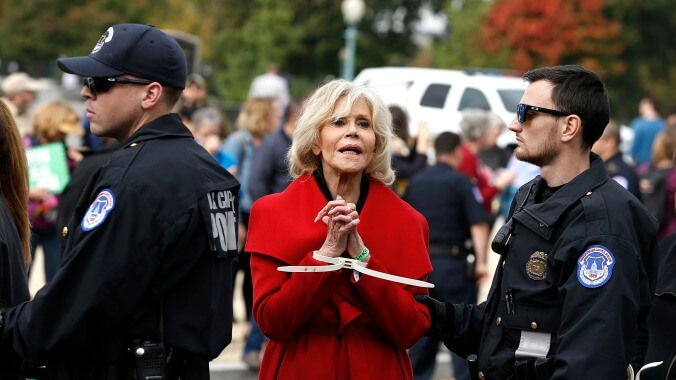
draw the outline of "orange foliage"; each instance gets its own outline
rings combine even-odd
[[[604,0],[551,0],[541,1],[519,0],[499,0],[490,11],[483,26],[483,49],[489,52],[497,52],[507,48],[510,53],[510,63],[520,70],[528,70],[537,66],[550,66],[558,64],[565,58],[581,62],[596,67],[601,66],[599,57],[617,55],[622,49],[622,45],[619,41],[620,29],[619,23],[607,19],[603,13]]]

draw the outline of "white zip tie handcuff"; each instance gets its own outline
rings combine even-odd
[[[341,257],[334,258],[321,255],[315,250],[312,255],[315,260],[322,261],[331,265],[313,266],[281,266],[277,268],[278,271],[287,272],[326,272],[339,270],[343,268],[354,270],[363,274],[390,281],[408,285],[429,288],[433,288],[434,284],[427,282],[389,274],[366,268],[366,263],[353,259]]]

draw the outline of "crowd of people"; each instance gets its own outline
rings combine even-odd
[[[86,103],[83,115],[62,99],[34,105],[41,83],[22,72],[3,79],[0,123],[0,175],[12,181],[0,181],[0,236],[2,264],[0,378],[46,377],[61,379],[131,379],[143,372],[144,351],[158,356],[174,379],[208,379],[208,364],[232,340],[233,292],[242,291],[248,329],[241,360],[262,379],[339,378],[432,379],[440,345],[450,348],[455,378],[619,378],[649,362],[674,360],[674,340],[665,338],[665,315],[673,315],[676,215],[676,113],[662,119],[657,101],[646,97],[640,103],[630,151],[622,151],[621,125],[612,119],[605,87],[596,74],[576,65],[529,70],[523,77],[529,84],[510,125],[488,110],[466,109],[456,131],[432,136],[423,120],[415,137],[408,134],[409,116],[404,108],[385,104],[376,91],[336,79],[295,100],[275,63],[252,81],[249,96],[232,122],[208,96],[211,83],[199,73],[188,74],[174,40],[153,26],[122,24],[108,28],[89,56],[58,59],[60,70],[85,78],[81,93]],[[39,178],[45,169],[26,159],[39,148],[48,148],[68,180],[61,184]],[[30,300],[26,277],[38,246],[43,251],[46,285]],[[495,143],[506,127],[516,135],[516,145],[502,148]],[[644,379],[668,373],[669,363],[645,371]],[[242,289],[236,289],[235,276],[242,272]],[[80,358],[77,349],[93,346]]]

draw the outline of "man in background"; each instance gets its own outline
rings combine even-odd
[[[434,270],[427,279],[436,286],[430,290],[430,296],[447,302],[472,304],[477,300],[477,282],[483,279],[487,273],[486,258],[490,218],[474,195],[473,185],[467,177],[458,171],[463,155],[460,136],[450,132],[443,132],[435,139],[436,164],[423,170],[412,177],[402,198],[424,216],[429,223],[430,235],[430,257]],[[426,336],[420,339],[409,351],[416,380],[431,380],[435,368],[436,356],[442,340]],[[453,354],[453,366],[456,380],[470,380],[469,372],[466,360],[458,355]]]
[[[592,147],[592,151],[600,156],[603,160],[606,166],[609,176],[620,184],[635,196],[640,199],[640,194],[638,186],[639,181],[636,169],[624,160],[623,154],[620,150],[621,142],[620,127],[617,122],[611,120],[606,127],[601,137],[596,141]]]
[[[20,132],[22,136],[33,135],[33,128],[29,113],[30,108],[36,98],[37,92],[45,88],[43,84],[23,72],[16,72],[7,76],[2,83],[2,90],[3,96],[0,100],[4,101],[15,120]]]

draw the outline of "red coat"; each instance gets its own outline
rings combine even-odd
[[[251,212],[246,251],[252,253],[251,261],[254,289],[254,316],[261,330],[270,340],[264,354],[259,379],[370,379],[413,379],[412,370],[406,351],[430,328],[430,316],[426,307],[416,302],[413,295],[428,292],[423,288],[408,286],[364,275],[356,282],[351,270],[317,273],[289,273],[277,271],[277,267],[285,265],[327,265],[312,258],[312,252],[322,246],[326,236],[326,226],[321,221],[314,224],[314,218],[327,202],[313,177],[306,175],[294,181],[284,192],[264,197],[254,204]],[[426,219],[380,182],[371,180],[368,196],[360,215],[359,233],[372,255],[367,268],[416,279],[425,279],[431,268],[428,252],[429,232]]]
[[[461,148],[463,156],[458,171],[468,176],[472,182],[477,188],[481,194],[483,207],[489,215],[493,215],[492,206],[492,202],[495,196],[499,194],[500,190],[492,184],[490,176],[484,168],[484,166],[475,154],[471,152],[467,146],[463,144]]]

